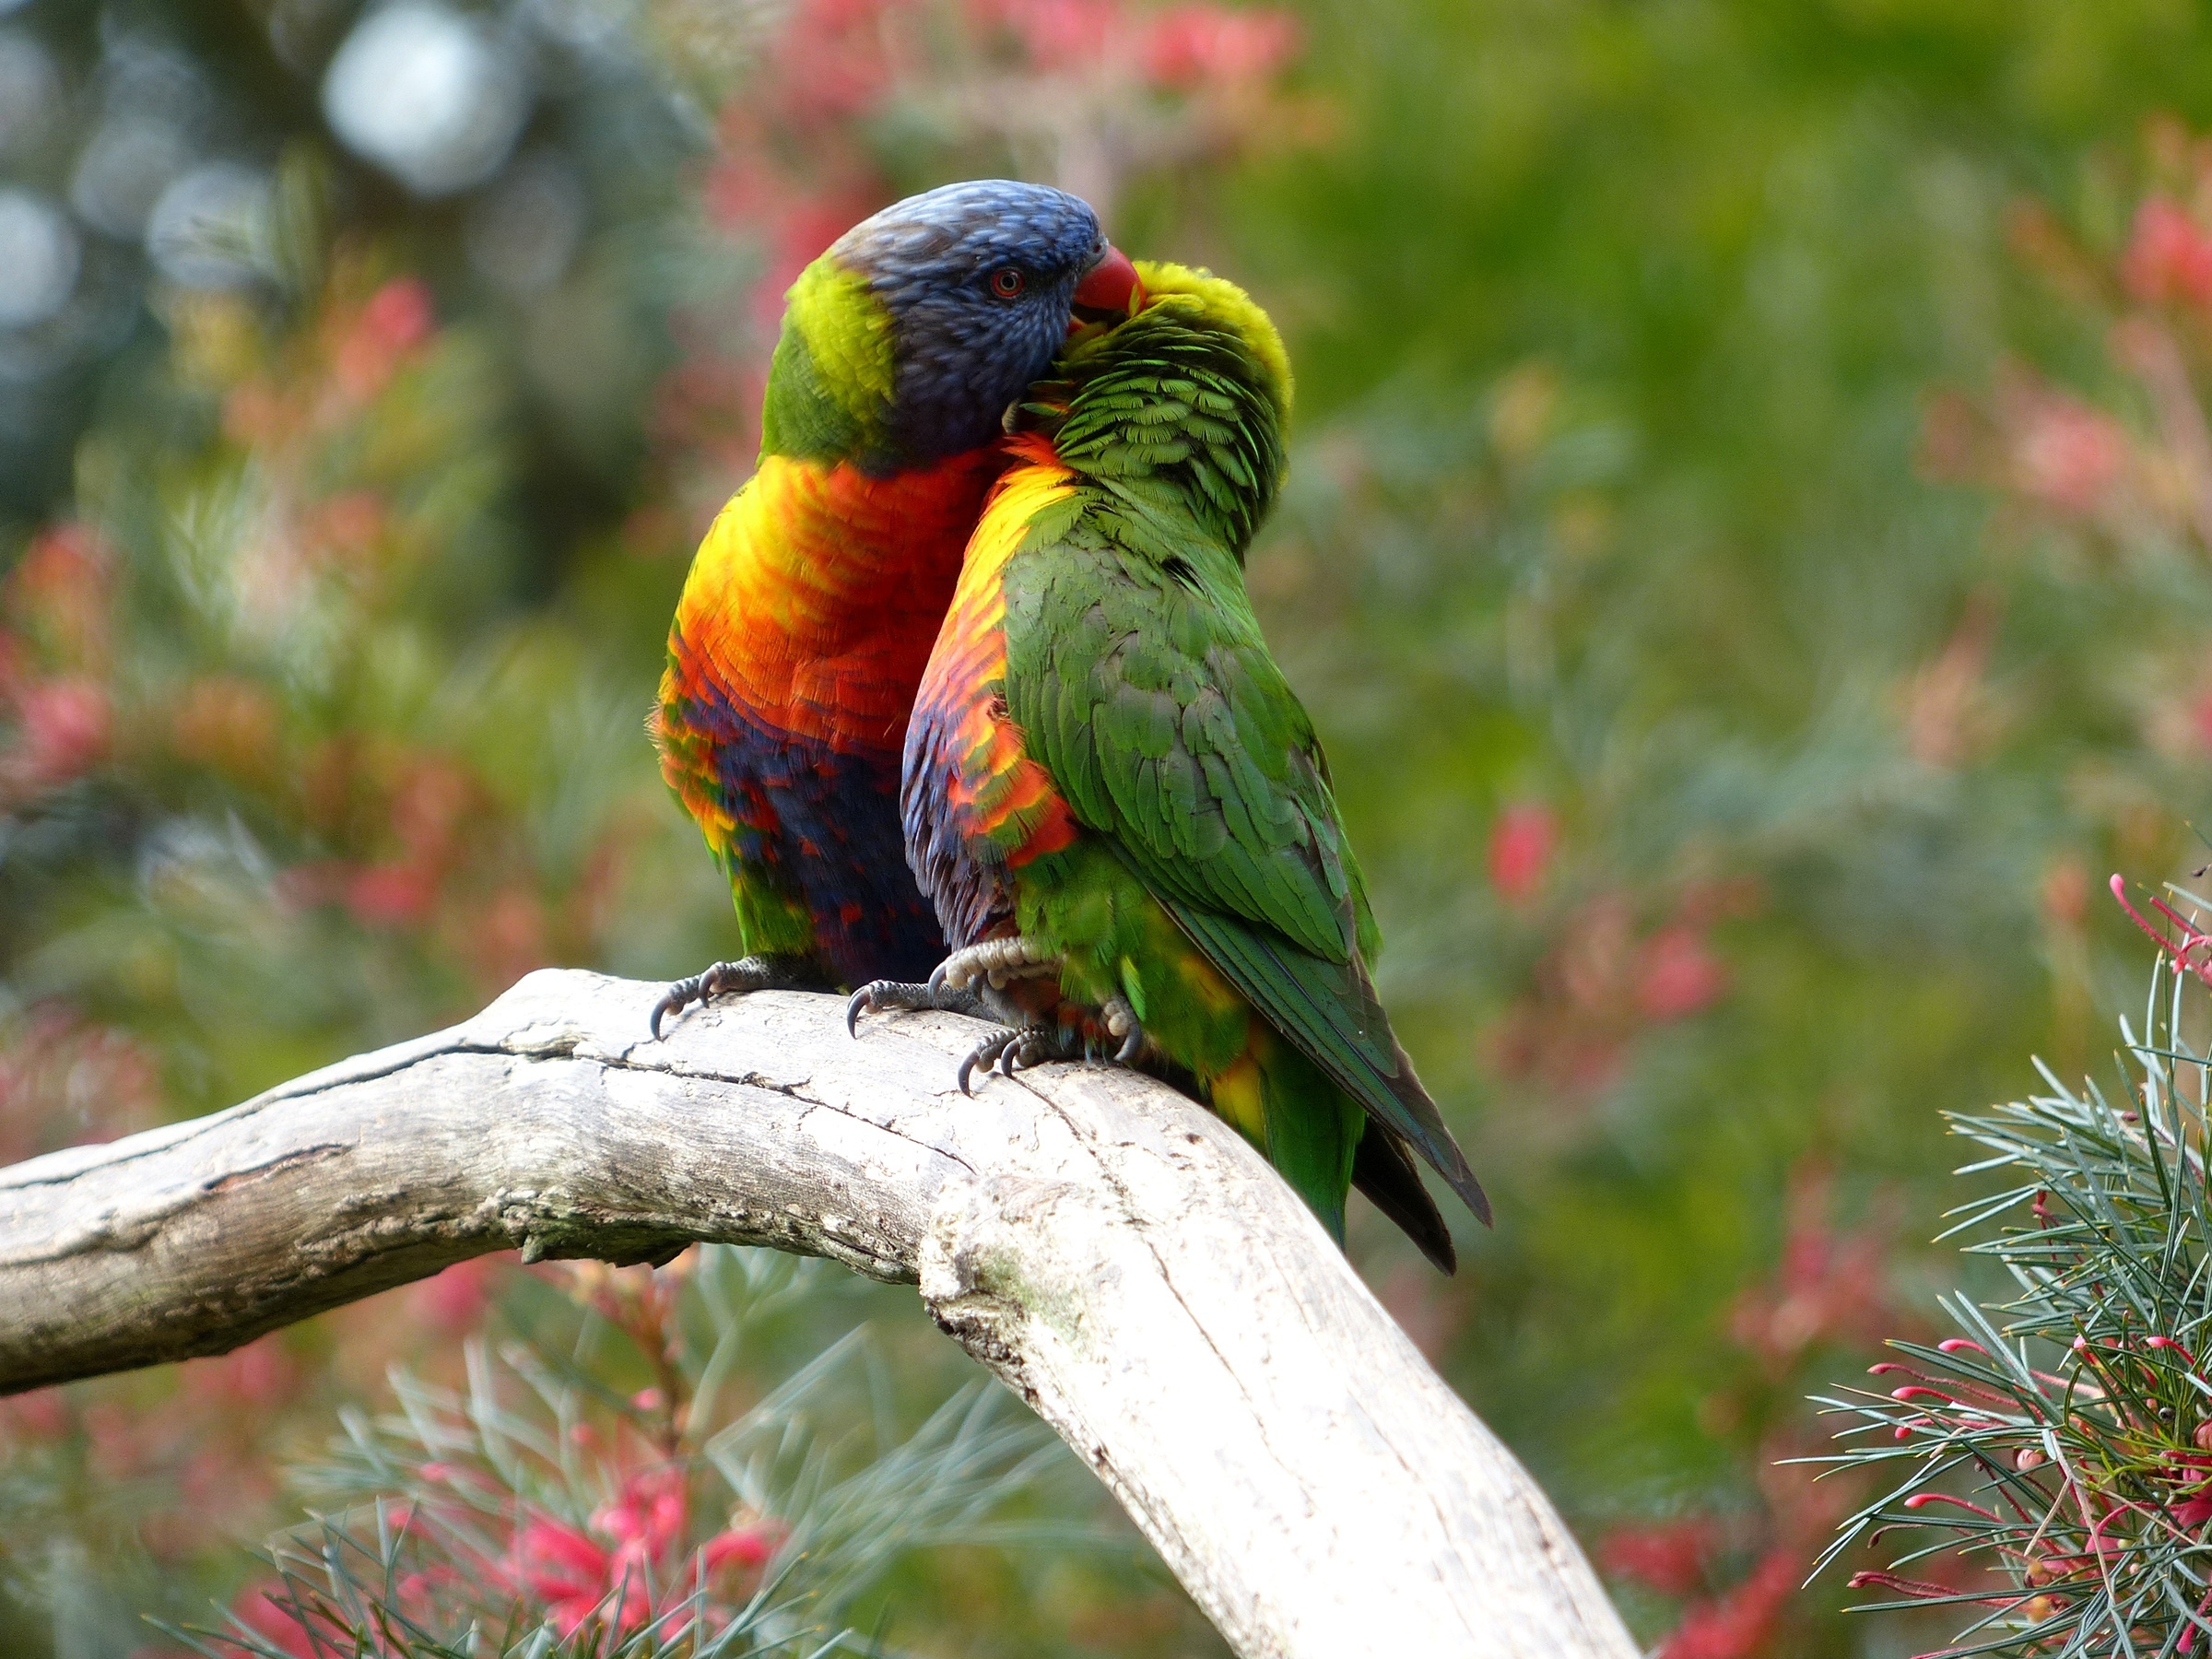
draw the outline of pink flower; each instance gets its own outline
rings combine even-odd
[[[1110,55],[1114,40],[1124,28],[1124,10],[1112,0],[988,0],[971,8],[983,21],[999,24],[1014,36],[1034,66],[1045,70],[1094,67]]]
[[[1705,1582],[1705,1563],[1717,1540],[1715,1525],[1708,1519],[1694,1518],[1653,1525],[1621,1527],[1606,1535],[1599,1547],[1600,1565],[1608,1575],[1634,1580],[1665,1595],[1686,1595],[1701,1587]]]
[[[1557,845],[1559,825],[1550,809],[1539,803],[1520,803],[1508,806],[1494,822],[1488,849],[1488,875],[1494,889],[1510,903],[1520,904],[1532,898],[1542,884]]]
[[[434,1329],[450,1335],[472,1330],[480,1322],[506,1257],[502,1253],[460,1262],[411,1288],[409,1295],[411,1309]]]
[[[435,878],[429,871],[411,864],[386,863],[368,866],[354,873],[345,885],[345,904],[366,925],[396,928],[422,921],[437,897]]]
[[[1259,81],[1275,73],[1295,53],[1300,43],[1300,27],[1289,14],[1269,9],[1236,9],[1203,3],[1180,6],[1159,17],[1149,31],[1142,54],[1146,71],[1156,83],[1171,88],[1188,88],[1210,82],[1237,84]]]
[[[591,1528],[628,1547],[641,1548],[649,1558],[657,1560],[682,1536],[688,1524],[689,1497],[685,1472],[676,1467],[639,1473],[627,1481],[615,1500],[593,1514]]]
[[[2131,449],[2126,430],[2111,416],[2071,398],[2050,393],[2034,394],[2012,435],[2012,470],[2017,486],[2026,494],[2059,511],[2080,515],[2096,510],[2124,473]]]
[[[342,492],[324,500],[311,513],[302,528],[303,539],[321,554],[357,558],[371,551],[385,530],[387,515],[384,500],[374,490],[359,489]]]
[[[1707,946],[1700,930],[1679,922],[1662,929],[1643,943],[1636,994],[1639,1006],[1650,1019],[1664,1021],[1686,1018],[1708,1007],[1724,993],[1727,983],[1726,969]]]
[[[63,1393],[58,1387],[40,1390],[0,1402],[0,1442],[55,1440],[68,1430],[70,1417]]]
[[[18,707],[20,733],[14,770],[33,786],[52,787],[70,781],[92,770],[109,752],[112,735],[112,708],[105,688],[88,677],[73,677],[34,683],[21,694]]]
[[[1771,1374],[1782,1375],[1817,1343],[1874,1343],[1891,1324],[1881,1227],[1873,1224],[1847,1232],[1831,1222],[1829,1178],[1816,1164],[1806,1164],[1793,1172],[1790,1183],[1789,1227],[1778,1269],[1770,1280],[1746,1288],[1731,1315],[1731,1335],[1741,1347],[1762,1359]]]
[[[420,279],[407,276],[386,282],[371,299],[362,311],[359,328],[393,352],[403,351],[426,340],[435,329],[435,311],[429,290]]]
[[[301,1380],[300,1369],[279,1337],[273,1334],[221,1357],[193,1361],[183,1368],[184,1385],[192,1394],[211,1404],[227,1408],[265,1408],[281,1404],[297,1393]]]
[[[770,1559],[781,1539],[777,1529],[769,1524],[726,1529],[708,1540],[700,1552],[707,1572],[711,1575],[728,1570],[750,1571],[759,1568]]]
[[[628,1631],[643,1624],[651,1615],[649,1587],[636,1569],[582,1530],[547,1517],[532,1520],[516,1530],[510,1550],[509,1568],[511,1585],[540,1609],[565,1640],[596,1616],[611,1613],[616,1630]]]
[[[416,277],[401,277],[383,284],[363,307],[336,346],[333,369],[340,387],[355,402],[365,402],[382,391],[406,358],[430,337],[435,328],[434,306],[428,287]]]
[[[434,867],[449,861],[480,806],[479,792],[472,773],[458,763],[432,754],[411,760],[393,791],[390,806],[392,828],[409,855],[409,863]]]
[[[1794,1551],[1780,1547],[1768,1552],[1747,1578],[1724,1595],[1692,1607],[1659,1652],[1659,1659],[1750,1659],[1774,1634],[1803,1574],[1804,1564]]]
[[[2187,213],[2167,197],[2153,196],[2139,207],[2130,244],[2123,259],[2123,276],[2131,292],[2146,302],[2182,302],[2212,306],[2212,241]]]
[[[230,1615],[265,1643],[296,1659],[316,1659],[328,1651],[318,1639],[318,1635],[337,1635],[318,1620],[319,1630],[312,1632],[292,1614],[290,1599],[278,1600],[280,1593],[275,1586],[265,1583],[249,1587],[231,1603]]]
[[[78,524],[64,524],[36,535],[0,588],[6,613],[21,623],[51,664],[82,669],[98,669],[109,655],[113,558],[94,533]]]

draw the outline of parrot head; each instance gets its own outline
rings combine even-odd
[[[1082,199],[1051,187],[994,179],[952,184],[898,202],[846,231],[793,285],[771,373],[763,427],[763,452],[855,462],[875,473],[926,465],[985,443],[999,432],[1005,411],[1049,365],[1079,314],[1126,314],[1143,297],[1135,268],[1106,241],[1094,212]]]

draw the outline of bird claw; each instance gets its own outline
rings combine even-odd
[[[1123,1066],[1132,1066],[1146,1044],[1146,1033],[1131,1005],[1122,996],[1116,995],[1108,999],[1100,1010],[1100,1018],[1110,1036],[1122,1039],[1122,1043],[1112,1057],[1112,1064]]]
[[[1011,1027],[992,1033],[980,1041],[961,1061],[957,1075],[958,1085],[963,1094],[972,1096],[971,1077],[979,1064],[988,1069],[1011,1047],[1019,1041],[1030,1028]]]
[[[986,1013],[982,997],[973,989],[949,989],[935,977],[927,983],[878,980],[862,986],[846,1001],[845,1018],[849,1033],[857,1038],[857,1022],[862,1014],[872,1011],[943,1011],[972,1016]]]
[[[1003,989],[1010,979],[1040,977],[1059,971],[1061,956],[1039,943],[1017,934],[986,939],[951,952],[933,971],[927,986],[934,994],[947,988],[962,991],[981,982],[994,989]]]
[[[989,1035],[962,1059],[958,1079],[963,1094],[971,1094],[971,1079],[978,1067],[1009,1078],[1018,1070],[1056,1061],[1100,1060],[1110,1065],[1130,1066],[1143,1050],[1146,1034],[1124,998],[1114,996],[1100,1008],[1098,1023],[1121,1045],[1110,1055],[1099,1055],[1096,1037],[1077,1027],[1038,1023],[1013,1026]]]
[[[702,1003],[718,995],[771,989],[811,988],[817,978],[804,961],[783,957],[755,955],[735,960],[715,962],[700,973],[672,982],[652,1009],[649,1024],[653,1040],[661,1040],[664,1019],[696,1002]]]

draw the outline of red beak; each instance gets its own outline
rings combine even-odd
[[[1097,264],[1083,277],[1073,293],[1073,305],[1079,311],[1126,317],[1143,305],[1147,295],[1136,269],[1125,254],[1110,244]],[[1081,325],[1081,318],[1071,317],[1070,331]]]

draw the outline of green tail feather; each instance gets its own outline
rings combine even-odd
[[[1365,1113],[1299,1047],[1286,1041],[1260,1058],[1267,1160],[1315,1213],[1340,1248],[1344,1242],[1346,1197],[1351,1187],[1357,1150],[1366,1124]]]
[[[1358,1147],[1352,1170],[1352,1182],[1382,1214],[1406,1234],[1431,1264],[1449,1276],[1456,1271],[1456,1253],[1451,1234],[1405,1146],[1377,1121],[1369,1118]]]

